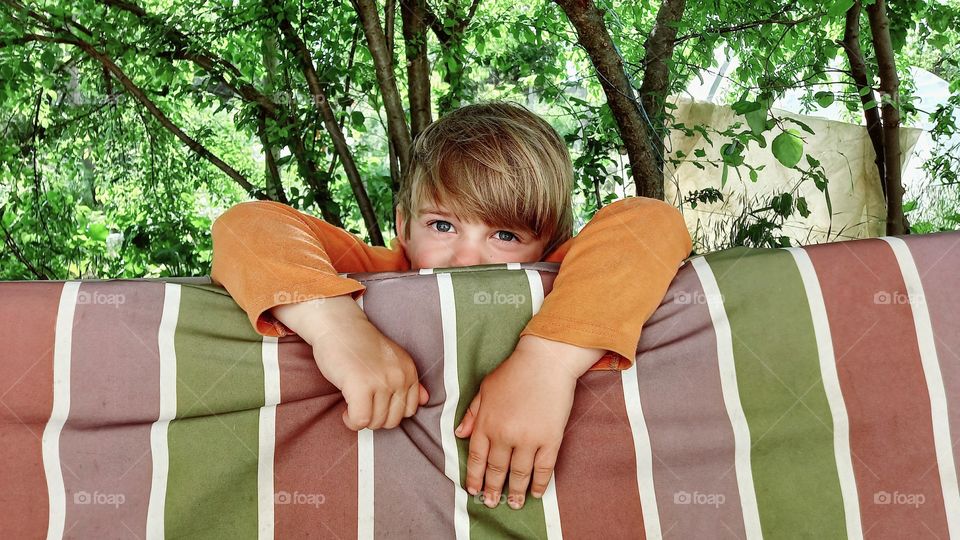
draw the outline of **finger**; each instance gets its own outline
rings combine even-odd
[[[390,400],[393,392],[388,391],[377,391],[374,396],[372,412],[372,417],[370,423],[367,427],[370,429],[377,429],[381,428],[386,420],[389,410]]]
[[[402,391],[395,391],[392,395],[389,404],[389,412],[384,427],[387,429],[395,428],[400,422],[402,420],[405,407],[406,392]]]
[[[473,432],[476,420],[476,417],[479,411],[481,400],[481,395],[479,392],[471,402],[463,418],[455,431],[456,435],[462,437],[469,437]]]
[[[414,416],[418,407],[418,401],[420,393],[418,386],[418,384],[414,384],[407,389],[405,401],[404,418]]]
[[[355,396],[351,395],[349,398],[345,395],[347,402],[347,408],[343,414],[343,420],[349,429],[356,431],[363,429],[369,424],[372,412],[373,400],[373,393],[363,393]]]
[[[484,491],[484,500],[486,505],[492,509],[498,506],[504,483],[511,459],[513,448],[505,445],[493,444],[487,457]]]
[[[514,448],[510,464],[508,503],[511,508],[518,509],[522,508],[524,502],[526,490],[531,478],[531,474],[534,464],[536,452],[536,448]]]
[[[422,405],[426,404],[429,399],[429,394],[426,388],[421,384],[419,384],[419,397],[420,399],[419,404]]]
[[[470,495],[475,495],[480,492],[486,467],[487,453],[489,449],[489,440],[481,434],[470,439],[467,463],[466,488]]]
[[[541,447],[538,451],[534,460],[531,487],[531,495],[536,498],[541,498],[546,490],[553,473],[557,459],[558,447]]]

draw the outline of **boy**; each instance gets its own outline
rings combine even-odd
[[[571,200],[574,173],[565,144],[547,122],[517,104],[490,103],[465,106],[432,123],[414,140],[409,173],[402,179],[396,211],[398,236],[388,248],[366,246],[354,235],[280,203],[257,201],[235,205],[213,223],[214,252],[211,278],[227,289],[261,335],[282,336],[294,332],[311,345],[320,372],[342,392],[347,405],[342,421],[352,430],[395,427],[430,399],[427,390],[419,383],[414,362],[402,348],[379,332],[367,319],[356,301],[366,287],[337,273],[399,271],[510,262],[562,262],[552,290],[522,332],[514,352],[484,379],[455,434],[470,438],[466,488],[474,496],[484,486],[484,502],[496,508],[509,469],[509,506],[520,509],[529,483],[533,496],[541,497],[552,474],[572,404],[577,378],[590,369],[629,369],[634,359],[641,327],[659,305],[682,260],[691,252],[691,241],[681,214],[669,204],[639,196],[615,202],[600,210],[574,239]]]

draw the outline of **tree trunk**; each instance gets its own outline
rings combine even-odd
[[[879,112],[880,108],[876,100],[872,85],[867,74],[867,68],[859,42],[860,30],[860,16],[862,8],[861,1],[856,0],[853,6],[847,11],[844,37],[841,43],[847,55],[852,77],[859,93],[863,108],[867,131],[875,152],[875,163],[878,169],[881,189],[885,198],[887,193],[884,153],[883,130]]]
[[[375,0],[352,0],[362,24],[367,41],[368,48],[374,61],[376,74],[386,112],[388,133],[395,147],[402,175],[407,171],[411,139],[398,89],[396,83],[392,58],[392,51],[388,50],[384,33],[380,24],[380,20]]]
[[[616,50],[603,20],[603,14],[592,0],[555,0],[565,13],[577,32],[579,42],[585,49],[593,64],[612,111],[629,158],[637,195],[662,199],[664,195],[662,170],[657,167],[657,159],[651,148],[651,137],[646,128],[646,121],[643,117],[632,86],[624,70],[622,59]]]
[[[432,121],[430,75],[429,60],[427,56],[427,28],[424,21],[426,16],[425,0],[401,0],[401,12],[408,80],[408,95],[410,108],[411,128],[411,139],[415,139]]]
[[[902,235],[908,233],[908,224],[902,208],[904,190],[902,183],[901,150],[899,136],[900,117],[899,80],[896,70],[895,58],[889,31],[889,23],[886,12],[885,0],[877,0],[867,7],[874,47],[877,58],[882,108],[884,158],[886,173],[887,212],[886,235]]]
[[[282,178],[276,163],[279,154],[279,150],[268,137],[266,131],[267,114],[261,109],[258,120],[259,135],[265,156],[265,173],[267,192],[272,199],[289,205],[282,183]],[[265,88],[267,95],[275,95],[277,90],[276,75],[278,63],[277,58],[277,43],[275,35],[271,29],[263,32],[261,48],[265,74]]]
[[[320,84],[309,50],[294,30],[289,20],[282,18],[279,23],[280,30],[293,50],[309,87],[315,105],[320,113],[326,130],[330,135],[336,150],[340,158],[367,228],[371,244],[377,246],[385,246],[376,215],[344,137],[337,123],[334,113]]]
[[[641,104],[646,113],[646,119],[649,123],[650,138],[653,146],[657,169],[662,171],[664,164],[664,139],[667,135],[664,114],[665,110],[664,105],[670,89],[669,61],[672,57],[677,33],[677,23],[681,20],[685,7],[685,0],[663,0],[656,17],[656,21],[645,44],[644,72],[640,93]],[[661,175],[658,198],[663,199],[663,183]]]

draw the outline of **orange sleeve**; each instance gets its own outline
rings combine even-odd
[[[628,369],[634,363],[642,326],[658,307],[684,259],[691,253],[692,245],[682,214],[669,203],[646,197],[630,197],[613,203],[601,209],[579,233],[545,257],[543,261],[561,264],[551,292],[546,296],[538,313],[532,317],[520,335],[529,334],[586,348],[601,348],[609,351],[590,370]]]
[[[368,245],[356,236],[340,228],[281,203],[270,201],[250,201],[233,206],[216,219],[212,226],[213,252],[211,281],[224,287],[246,313],[256,331],[265,336],[283,336],[293,333],[267,311],[274,306],[320,298],[350,294],[354,298],[361,296],[366,287],[354,279],[342,277],[337,273],[399,271],[409,270],[409,264],[402,249],[394,242],[395,249]]]

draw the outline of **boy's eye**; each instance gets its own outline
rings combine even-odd
[[[450,232],[450,228],[452,228],[452,224],[448,222],[441,220],[437,220],[429,223],[428,226],[438,225],[436,229],[438,232]],[[440,228],[444,226],[447,228]]]
[[[451,232],[452,228],[452,224],[443,220],[436,220],[428,223],[427,226],[438,232],[444,233]],[[509,231],[503,230],[497,232],[497,239],[504,242],[519,242],[520,238],[515,234]],[[507,235],[505,237],[501,235]]]
[[[505,239],[502,237],[498,237],[498,239],[507,242],[511,242],[515,240],[519,240],[516,236],[516,235],[508,231],[498,231],[497,234],[499,235],[504,234],[509,236],[509,238]]]

